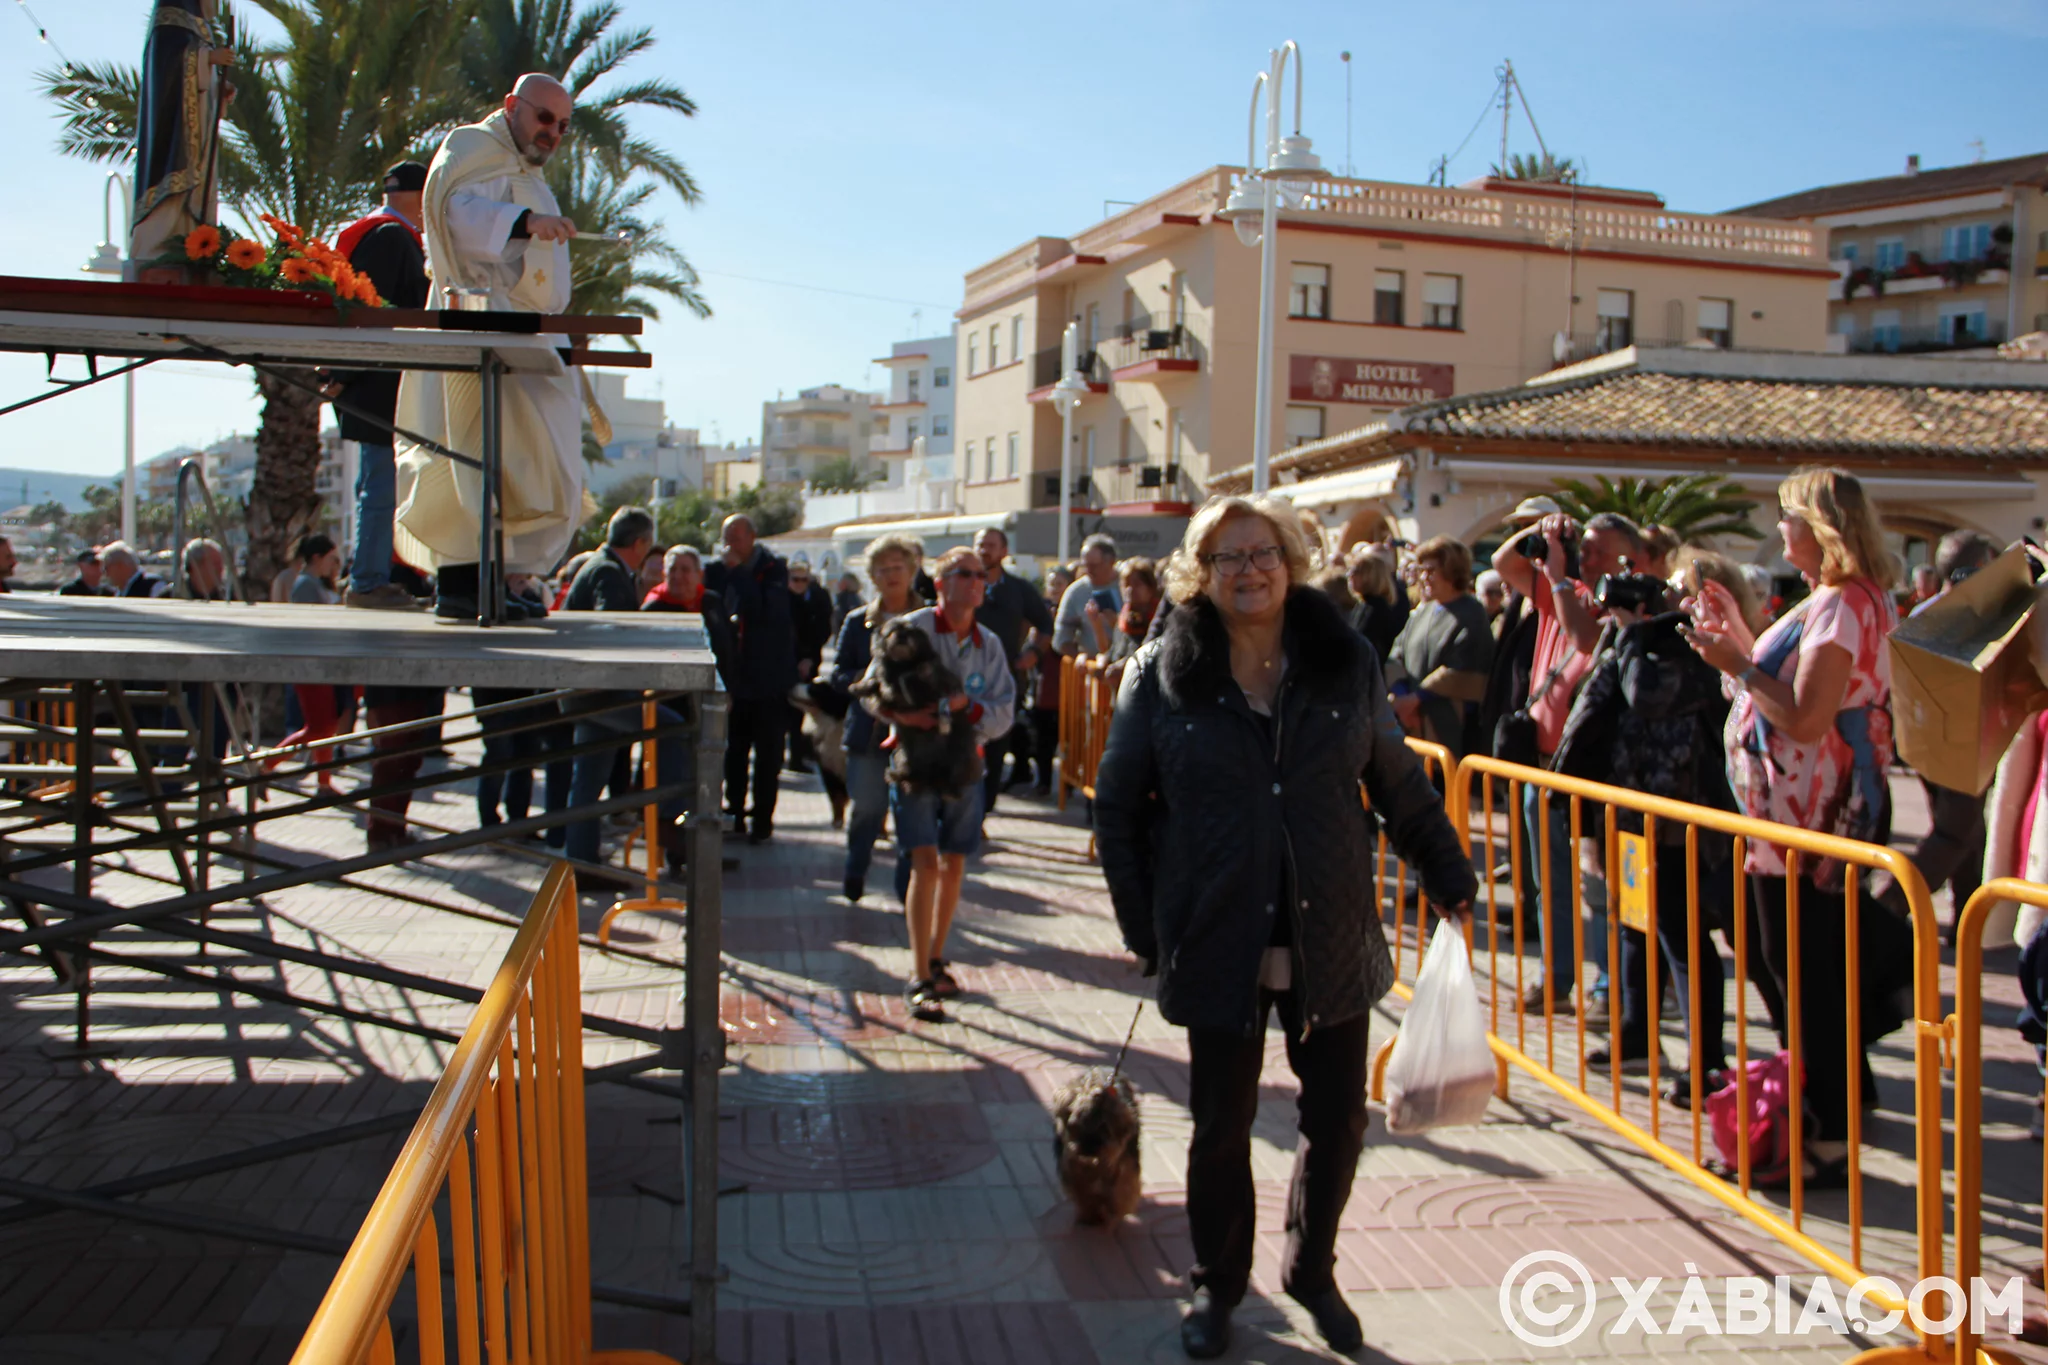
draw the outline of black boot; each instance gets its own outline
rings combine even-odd
[[[478,564],[442,566],[435,575],[436,592],[435,613],[441,618],[474,620],[479,614],[480,575]]]
[[[1208,1287],[1196,1288],[1183,1317],[1181,1327],[1181,1337],[1184,1353],[1193,1359],[1210,1359],[1221,1355],[1228,1347],[1231,1335],[1230,1317],[1231,1309],[1215,1302]]]

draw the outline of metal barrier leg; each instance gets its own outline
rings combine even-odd
[[[714,1365],[717,1348],[716,1296],[721,1270],[718,1259],[719,1071],[724,1062],[724,1035],[718,1015],[721,980],[721,885],[722,825],[718,790],[727,731],[728,701],[722,693],[699,698],[696,737],[695,794],[688,817],[692,848],[686,913],[685,1026],[690,1048],[683,1075],[687,1104],[684,1127],[691,1315],[691,1365]]]
[[[72,860],[73,894],[90,897],[93,871],[94,785],[95,749],[93,727],[96,704],[96,683],[88,680],[73,683],[74,707],[78,728],[73,747],[74,777],[71,798],[73,835]],[[120,1049],[114,1044],[95,1044],[90,1040],[91,952],[77,952],[74,979],[76,994],[74,1039],[70,1044],[47,1043],[42,1050],[46,1055],[63,1061],[116,1054]],[[90,937],[80,947],[90,949]]]

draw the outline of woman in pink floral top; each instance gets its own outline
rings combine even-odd
[[[1874,512],[1856,478],[1838,468],[1808,468],[1795,473],[1779,490],[1784,555],[1812,586],[1811,596],[1755,638],[1725,588],[1709,581],[1695,604],[1694,648],[1725,675],[1733,702],[1725,734],[1731,785],[1745,815],[1791,827],[1883,843],[1890,824],[1886,772],[1892,757],[1888,636],[1898,621],[1890,590],[1896,574]],[[1799,897],[1800,1007],[1805,1094],[1816,1119],[1807,1129],[1807,1183],[1831,1186],[1845,1181],[1848,1128],[1847,1008],[1842,958],[1846,935],[1844,877],[1856,872],[1835,861],[1801,858]],[[1788,986],[1787,863],[1783,848],[1752,839],[1747,856],[1765,966],[1781,992]],[[1895,936],[1864,934],[1865,975],[1891,975]]]

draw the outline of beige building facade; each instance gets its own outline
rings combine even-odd
[[[1805,221],[1826,234],[1828,255],[1837,279],[1829,286],[1829,328],[1838,349],[1863,353],[1909,353],[1985,349],[2048,326],[2048,153],[1922,171],[1915,156],[1900,176],[1821,187],[1736,210],[1739,214]]]
[[[1306,188],[1281,215],[1272,410],[1274,450],[1334,435],[1413,402],[1511,386],[1560,364],[1646,342],[1818,352],[1826,343],[1828,267],[1823,234],[1803,223],[1671,213],[1654,194],[1491,180],[1457,188],[1332,179]],[[1173,513],[1198,500],[1212,475],[1247,462],[1252,448],[1260,257],[1218,216],[1240,172],[1217,166],[1070,238],[1038,237],[967,274],[959,324],[955,443],[964,511],[973,514],[1057,506],[1062,424],[1049,399],[1065,324],[1076,321],[1091,394],[1075,411],[1072,459],[1076,506]]]

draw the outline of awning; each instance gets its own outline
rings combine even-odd
[[[1554,460],[1480,459],[1451,455],[1438,457],[1446,472],[1471,478],[1548,487],[1558,478],[1659,478],[1701,472],[1730,480],[1747,489],[1774,491],[1790,473],[1789,467],[1758,468],[1735,465],[1702,465],[1685,468],[1563,462]],[[1953,477],[1930,474],[1869,474],[1858,471],[1855,477],[1871,494],[1884,499],[1921,498],[1954,501],[1996,500],[2032,503],[2040,494],[2035,482],[2020,476]],[[1321,483],[1365,472],[1361,469],[1316,480]],[[1292,493],[1292,487],[1278,491]]]
[[[1398,457],[1288,484],[1275,484],[1271,491],[1290,500],[1299,507],[1375,499],[1387,496],[1394,492],[1404,471],[1405,460]]]
[[[867,540],[890,534],[901,534],[926,540],[936,537],[970,538],[989,527],[1004,529],[1016,512],[996,512],[975,515],[951,514],[921,518],[886,521],[852,523],[833,528],[829,534],[835,539],[856,538]]]

